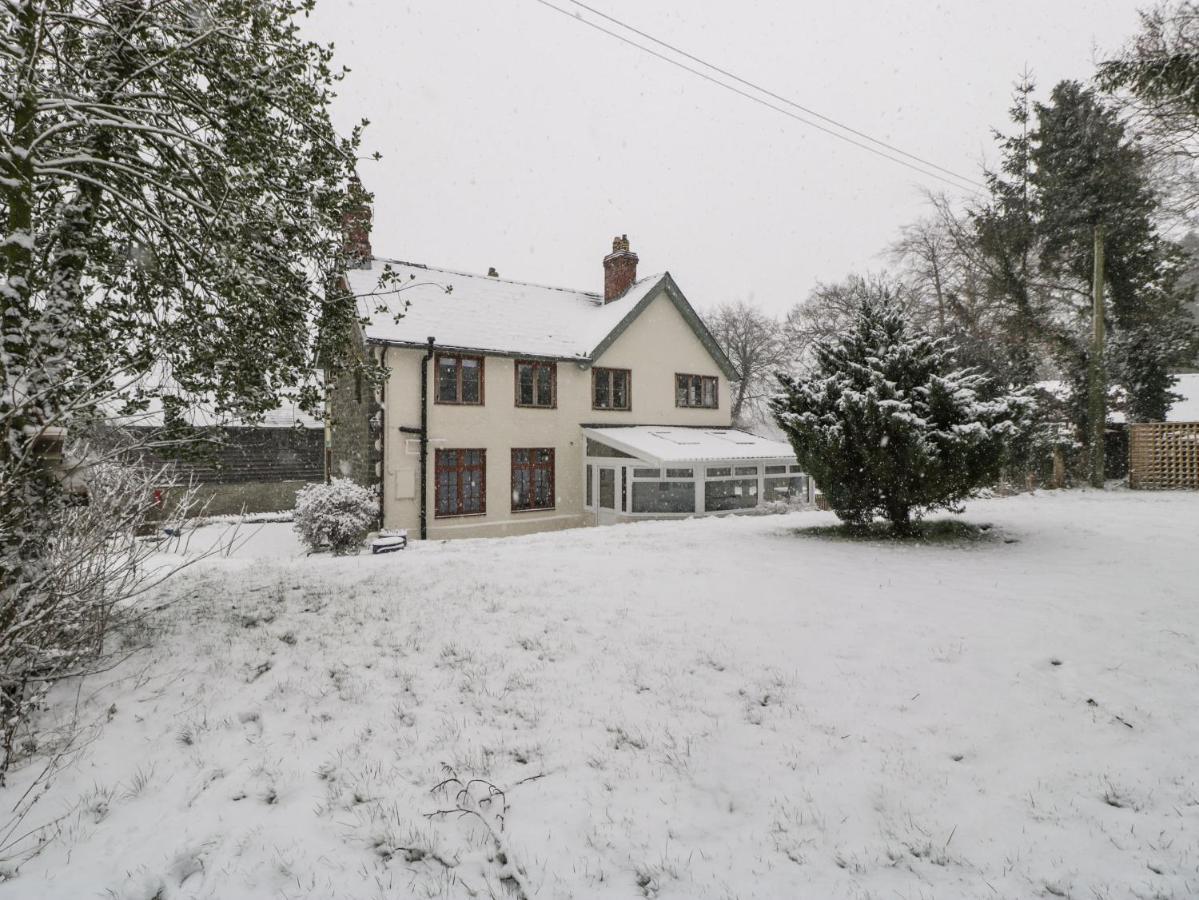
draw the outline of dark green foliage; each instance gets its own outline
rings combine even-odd
[[[783,393],[772,401],[772,412],[791,442],[801,464],[810,473],[838,516],[850,525],[865,526],[877,515],[888,519],[899,533],[910,529],[912,516],[940,508],[954,509],[980,487],[997,481],[1010,443],[1020,434],[1031,402],[1022,395],[1002,391],[975,370],[957,368],[949,342],[911,328],[893,297],[863,299],[853,322],[841,334],[815,344],[812,376],[802,379],[779,375]]]
[[[1019,85],[1012,115],[1016,135],[1000,138],[1002,157],[998,171],[989,175],[990,202],[973,215],[978,244],[989,280],[988,287],[1011,310],[1004,343],[1023,352],[1026,366],[1015,353],[1010,371],[1014,383],[1025,383],[1057,373],[1074,394],[1064,406],[1084,447],[1091,439],[1086,399],[1093,379],[1099,377],[1112,402],[1124,404],[1133,420],[1163,415],[1171,400],[1169,369],[1193,353],[1193,324],[1184,310],[1194,291],[1184,283],[1185,253],[1158,232],[1159,201],[1145,154],[1115,110],[1082,84],[1068,81],[1056,85],[1047,103],[1032,103],[1032,84],[1026,79]],[[1105,305],[1109,347],[1104,364],[1096,369],[1092,359],[1092,289],[1095,226],[1102,226],[1105,252]]]

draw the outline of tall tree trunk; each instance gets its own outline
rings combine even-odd
[[[1093,487],[1100,488],[1104,487],[1105,471],[1104,439],[1106,422],[1106,388],[1104,302],[1104,235],[1102,223],[1094,227],[1093,321],[1093,333],[1089,371],[1089,408],[1088,412],[1090,431],[1090,482]]]

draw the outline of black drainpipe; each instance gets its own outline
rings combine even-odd
[[[427,479],[428,437],[428,366],[434,355],[435,337],[427,337],[427,352],[422,360],[421,387],[421,424],[419,428],[401,427],[400,431],[406,433],[418,433],[420,442],[420,540],[427,539]]]

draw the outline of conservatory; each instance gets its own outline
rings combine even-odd
[[[812,502],[813,489],[810,479],[800,469],[790,445],[731,428],[640,426],[584,426],[585,449],[585,507],[599,525],[645,518],[667,518],[745,511],[773,501]]]

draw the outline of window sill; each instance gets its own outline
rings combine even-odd
[[[435,513],[434,518],[438,520],[443,519],[462,518],[479,517],[483,517],[487,515],[486,510],[475,513],[462,513],[440,514]]]
[[[434,405],[465,406],[483,406],[485,405],[483,401],[472,402],[464,401],[449,401],[434,399]]]
[[[521,409],[528,409],[551,410],[557,409],[556,404],[550,405],[525,404],[519,403],[515,403],[513,407]]]
[[[516,514],[538,512],[555,511],[557,506],[549,506],[551,507],[511,509],[512,514]]]

